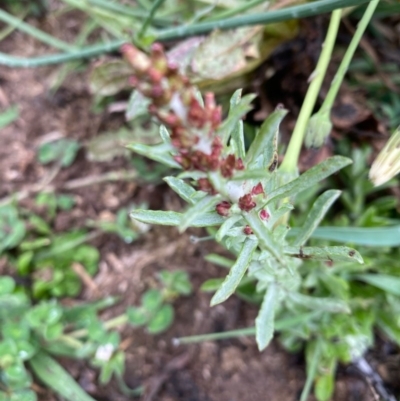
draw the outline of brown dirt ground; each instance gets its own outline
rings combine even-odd
[[[228,302],[213,308],[208,307],[210,296],[199,291],[200,284],[207,279],[221,275],[220,269],[204,261],[203,257],[213,246],[204,243],[195,245],[189,241],[189,234],[179,235],[174,228],[154,228],[131,246],[112,236],[103,236],[94,242],[101,252],[100,271],[93,281],[94,286],[85,288],[82,297],[88,299],[109,295],[122,295],[122,304],[107,313],[107,317],[114,315],[128,306],[137,303],[141,293],[154,283],[154,273],[162,269],[183,269],[188,271],[194,287],[194,294],[176,301],[176,318],[172,327],[163,335],[151,336],[140,330],[124,328],[122,335],[126,349],[126,383],[131,387],[145,385],[145,392],[140,400],[181,401],[286,401],[298,399],[305,379],[304,364],[301,355],[291,355],[284,351],[276,341],[264,352],[259,353],[252,338],[243,338],[175,347],[171,341],[175,337],[233,329],[252,325],[257,309],[233,296]],[[91,111],[92,100],[87,87],[87,72],[73,72],[54,95],[50,93],[48,86],[60,67],[33,69],[12,69],[0,66],[0,104],[2,108],[15,104],[20,106],[20,119],[0,132],[0,199],[21,190],[30,190],[49,175],[51,168],[39,165],[35,160],[37,145],[46,138],[53,136],[73,138],[84,141],[103,131],[116,129],[123,124],[123,115],[95,114]],[[115,212],[119,207],[144,200],[165,207],[180,208],[180,203],[164,186],[142,185],[135,182],[116,182],[95,185],[70,192],[78,198],[78,206],[69,214],[60,214],[55,224],[57,230],[79,226],[87,218],[97,219],[104,212]],[[91,163],[86,160],[84,151],[80,151],[78,159],[70,168],[62,170],[48,185],[59,188],[68,180],[99,174],[129,167],[129,162],[121,157],[106,163]],[[84,363],[63,360],[64,364],[83,387],[98,400],[124,401],[130,399],[120,393],[115,383],[102,387],[96,384],[96,371]],[[334,400],[374,400],[373,394],[365,382],[345,368],[340,368]],[[27,55],[42,53],[44,47],[16,32],[0,44],[0,51]],[[41,400],[53,400],[57,398],[38,385]],[[23,202],[28,207],[31,203],[29,196]]]

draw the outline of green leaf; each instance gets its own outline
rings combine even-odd
[[[175,150],[171,144],[163,143],[158,145],[150,146],[135,143],[125,146],[129,149],[139,154],[156,161],[161,163],[169,167],[174,168],[181,169],[181,165],[174,160],[172,154]]]
[[[236,128],[239,121],[247,112],[251,110],[251,103],[256,96],[254,95],[246,95],[240,99],[241,90],[237,90],[233,96],[231,103],[231,107],[229,113],[228,118],[223,122],[218,130],[218,134],[221,135],[221,138],[224,144],[228,143],[228,140]]]
[[[148,107],[150,103],[150,100],[142,95],[139,91],[134,90],[131,94],[129,100],[127,109],[125,113],[125,117],[127,121],[134,120],[140,116],[148,114]]]
[[[242,217],[241,215],[233,215],[229,217],[228,217],[221,226],[218,230],[215,236],[216,240],[216,241],[221,242],[223,238],[227,235],[230,230]]]
[[[296,247],[288,246],[284,248],[285,254],[294,257],[305,260],[311,259],[314,260],[320,260],[330,262],[357,262],[361,264],[364,263],[362,257],[359,252],[351,248],[338,246],[322,247]]]
[[[211,307],[225,301],[227,299],[232,295],[242,279],[252,259],[254,251],[257,249],[258,241],[248,238],[245,241],[236,261],[230,270],[229,274],[224,281],[211,300]]]
[[[4,375],[4,379],[11,388],[16,389],[22,389],[31,386],[31,379],[22,361],[15,361],[17,362],[2,369],[2,375]]]
[[[197,192],[194,188],[184,182],[184,180],[170,176],[171,177],[165,177],[164,179],[172,190],[178,194],[182,199],[191,204],[195,204],[195,200],[193,197]]]
[[[216,204],[221,200],[215,196],[206,196],[203,198],[188,209],[182,215],[179,227],[179,231],[181,232],[185,231],[188,227],[193,226],[193,222],[197,220],[202,220],[203,216],[209,213],[214,209]]]
[[[68,167],[72,164],[76,157],[78,151],[81,145],[76,141],[71,139],[61,139],[56,141],[43,144],[39,149],[38,154],[38,159],[40,163],[45,164],[56,161],[63,167]]]
[[[96,401],[85,392],[82,389],[76,382],[68,372],[51,357],[43,351],[40,351],[28,362],[36,376],[46,385],[62,397],[69,401]]]
[[[132,70],[128,63],[122,59],[106,59],[96,64],[91,73],[89,79],[89,86],[92,93],[98,96],[112,96],[117,94],[128,87],[128,77],[132,74]]]
[[[333,174],[344,167],[348,165],[352,162],[351,159],[341,156],[334,156],[313,167],[297,178],[271,192],[269,196],[267,204],[272,201],[276,201],[287,197],[291,197],[304,190],[313,186],[322,180]]]
[[[214,279],[209,279],[204,282],[203,283],[200,288],[201,291],[208,292],[215,292],[222,284],[224,280],[223,278],[212,278]]]
[[[235,156],[243,160],[244,160],[245,156],[245,147],[243,127],[243,121],[239,120],[233,128],[231,135],[230,145],[234,150]],[[236,90],[232,96],[230,100],[230,109],[233,110],[236,105],[239,104],[241,97],[241,90]]]
[[[5,399],[5,401],[37,401],[37,396],[35,392],[29,389],[23,389],[21,390],[13,391],[13,392],[10,397],[10,398]],[[0,401],[2,401],[1,394],[0,392]]]
[[[9,276],[3,276],[1,277],[0,278],[0,295],[6,295],[10,294],[14,291],[16,284],[15,286],[15,282],[13,278]]]
[[[139,209],[130,212],[130,217],[141,222],[149,224],[165,225],[170,226],[180,226],[183,214],[177,212],[167,211],[155,211]],[[211,213],[206,213],[193,220],[190,225],[193,227],[205,227],[214,226],[222,224],[226,220],[216,212],[209,212]]]
[[[334,190],[328,190],[321,195],[315,202],[312,207],[307,217],[305,222],[298,232],[296,237],[292,243],[292,246],[300,246],[304,245],[307,240],[318,226],[328,210],[333,203],[340,195],[342,191]]]
[[[141,301],[143,306],[148,312],[152,313],[159,309],[159,308],[162,304],[163,300],[163,296],[161,292],[156,289],[152,289],[147,291],[143,294]]]
[[[271,164],[275,160],[277,149],[277,139],[279,131],[279,127],[281,122],[286,115],[288,111],[284,109],[279,109],[269,115],[260,128],[258,133],[250,147],[245,158],[245,165],[252,165],[252,168],[264,169],[268,168],[272,170],[272,171],[276,169]]]
[[[376,287],[381,289],[391,294],[395,295],[400,296],[400,277],[398,277],[382,274],[361,274],[354,277]]]
[[[7,249],[11,249],[15,247],[21,242],[24,237],[26,233],[25,223],[19,217],[17,208],[11,205],[6,205],[4,206],[0,206],[0,254]]]
[[[345,301],[339,299],[324,297],[315,297],[292,292],[287,294],[287,298],[294,302],[294,303],[309,309],[337,313],[350,313],[349,307]]]
[[[275,283],[271,283],[268,288],[266,292],[259,312],[255,322],[256,328],[256,339],[259,351],[263,350],[267,347],[273,336],[274,326],[275,308],[278,302],[278,297],[279,297],[277,285]]]
[[[147,331],[152,334],[156,334],[166,330],[173,322],[174,315],[174,311],[173,307],[169,304],[164,304],[159,310],[153,318],[147,325]]]
[[[133,326],[135,327],[140,326],[142,326],[146,324],[148,320],[148,316],[146,312],[141,308],[133,307],[129,307],[126,311],[129,323]]]
[[[400,245],[400,225],[388,227],[331,227],[333,226],[325,227],[320,227],[316,229],[312,235],[312,238],[329,240],[350,243],[358,245],[392,247]]]
[[[274,239],[272,234],[268,228],[260,218],[257,212],[253,209],[251,212],[247,213],[243,216],[253,231],[259,241],[259,244],[261,248],[269,252],[278,260],[282,259],[281,251],[281,247]]]
[[[178,271],[180,270],[172,272],[171,277],[171,282],[169,286],[168,287],[173,291],[179,294],[180,295],[190,295],[192,291],[192,286],[189,279],[188,273],[185,271]]]
[[[234,260],[227,258],[217,254],[212,253],[205,256],[205,260],[211,263],[213,263],[219,266],[230,269],[233,265],[235,262]]]
[[[322,375],[317,376],[316,380],[315,381],[314,389],[315,395],[318,401],[329,401],[331,398],[333,394],[334,388],[334,372],[332,371],[328,371],[328,372]]]
[[[17,106],[14,106],[9,108],[0,114],[0,129],[4,128],[5,127],[15,121],[19,116],[19,111]]]

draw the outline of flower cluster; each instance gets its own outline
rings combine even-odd
[[[180,73],[177,65],[169,61],[161,45],[156,43],[151,48],[149,57],[130,44],[123,45],[121,50],[125,58],[133,68],[133,75],[130,79],[130,83],[141,93],[150,100],[149,112],[158,118],[170,131],[171,142],[176,151],[174,158],[185,170],[196,170],[207,173],[212,172],[218,172],[226,179],[231,178],[236,170],[244,170],[245,166],[242,160],[233,154],[224,154],[224,145],[218,133],[222,120],[221,106],[217,106],[213,93],[206,93],[203,106],[197,96],[197,92],[186,77]],[[246,193],[242,193],[237,200],[240,209],[247,212],[256,207],[254,196],[264,192],[261,184],[260,184]],[[197,188],[213,195],[217,193],[208,178],[202,177],[197,180]],[[216,207],[216,211],[223,216],[228,216],[232,199],[222,201]]]

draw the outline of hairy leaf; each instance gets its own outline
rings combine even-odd
[[[328,190],[321,195],[314,203],[311,210],[308,215],[305,222],[299,231],[295,239],[292,243],[293,246],[302,246],[308,239],[312,234],[315,229],[316,229],[330,207],[333,203],[340,195],[342,191],[334,190]]]
[[[256,319],[256,339],[258,347],[260,351],[264,350],[267,347],[273,336],[274,326],[275,308],[278,302],[278,288],[275,283],[271,283],[268,288],[265,294],[263,302],[260,310]]]
[[[298,247],[288,246],[284,248],[285,254],[298,258],[305,260],[311,259],[314,260],[321,260],[329,262],[337,262],[341,261],[350,262],[357,262],[361,264],[364,262],[359,252],[351,248],[345,247],[336,246],[326,247]]]
[[[183,214],[181,213],[170,211],[155,211],[139,209],[131,212],[130,215],[131,218],[147,224],[152,224],[172,226],[180,226]],[[193,227],[203,227],[214,226],[222,224],[225,220],[222,216],[215,212],[210,212],[202,215],[193,220],[190,225]]]
[[[230,270],[228,275],[218,290],[214,295],[211,301],[211,307],[222,302],[229,298],[232,295],[242,279],[252,259],[253,253],[257,247],[258,241],[248,238],[245,241],[236,261]]]
[[[304,190],[313,186],[322,180],[333,174],[344,167],[352,163],[351,159],[341,156],[334,156],[313,167],[297,178],[271,192],[267,203],[288,197],[291,197]]]

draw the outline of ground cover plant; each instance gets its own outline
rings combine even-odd
[[[167,2],[157,1],[151,6],[145,1],[138,7],[100,1],[78,2],[68,0],[66,10],[81,9],[91,18],[73,47],[0,12],[0,18],[66,53],[29,59],[0,54],[0,62],[16,66],[66,62],[52,87],[56,93],[84,56],[92,56],[117,48],[128,39],[137,46],[125,45],[121,49],[126,61],[116,59],[101,61],[91,72],[90,83],[97,113],[108,107],[122,107],[114,101],[127,87],[128,76],[135,89],[126,108],[127,129],[113,130],[84,142],[55,136],[37,148],[38,161],[56,175],[72,169],[84,152],[93,164],[124,156],[136,170],[130,177],[141,176],[141,182],[160,183],[160,176],[189,205],[185,212],[148,210],[148,206],[133,209],[129,200],[121,209],[113,208],[113,219],[87,219],[77,228],[53,233],[55,216],[73,209],[76,198],[54,191],[53,185],[45,191],[20,191],[2,200],[0,208],[1,261],[9,270],[1,277],[1,345],[5,355],[1,360],[1,397],[14,400],[35,399],[30,371],[43,383],[67,399],[91,399],[53,357],[66,356],[86,360],[99,370],[99,385],[108,383],[113,375],[125,397],[148,396],[149,386],[136,382],[126,387],[126,343],[116,330],[128,324],[151,335],[166,331],[172,324],[175,312],[172,302],[192,292],[187,273],[171,267],[155,275],[142,290],[141,298],[127,304],[121,296],[125,308],[112,317],[101,310],[115,305],[117,299],[76,300],[96,273],[103,262],[95,246],[86,244],[106,232],[115,234],[128,244],[150,229],[141,223],[177,226],[182,233],[191,226],[207,230],[191,238],[203,255],[212,238],[229,252],[208,254],[205,260],[230,270],[225,278],[209,278],[205,271],[200,290],[212,294],[211,305],[230,303],[234,293],[258,307],[255,326],[237,330],[175,339],[175,345],[253,334],[260,350],[266,349],[274,335],[287,350],[299,352],[305,349],[307,377],[301,398],[306,400],[312,388],[318,400],[329,400],[334,392],[336,372],[340,362],[353,364],[369,378],[365,352],[374,345],[376,330],[397,345],[400,339],[398,320],[399,277],[397,263],[398,229],[393,179],[379,191],[368,181],[366,165],[370,164],[370,148],[350,150],[350,141],[336,147],[338,154],[306,168],[298,161],[302,142],[314,149],[324,145],[332,129],[333,106],[344,75],[360,39],[374,11],[384,14],[386,4],[375,0],[357,11],[361,22],[319,111],[310,118],[328,66],[342,12],[339,7],[367,2],[322,1],[265,12],[258,0],[230,7],[200,2],[171,10]],[[249,74],[280,44],[296,36],[298,26],[295,21],[285,22],[294,15],[305,16],[333,10],[324,46],[287,149],[280,139],[280,127],[288,111],[280,104],[252,134],[242,119],[253,107],[254,96],[233,90],[253,79]],[[264,31],[259,26],[233,31],[212,33],[186,67],[173,63],[174,49],[166,54],[160,44],[149,45],[156,39],[176,38],[210,31],[218,24],[224,28],[279,21],[278,29],[267,29],[276,41],[262,49]],[[372,167],[369,177],[378,185],[398,174],[398,136],[395,132]],[[246,63],[236,74],[220,58],[225,48],[239,43],[261,53],[252,60],[252,52],[234,55]],[[391,130],[396,126],[396,97],[383,97],[383,104],[370,106],[382,116],[388,117]],[[13,5],[8,9],[20,17],[46,13],[46,1],[29,10]],[[106,45],[82,47],[91,34],[100,29],[113,43]],[[148,165],[136,156],[132,161],[121,145],[127,143],[130,150],[164,164],[163,168]],[[0,117],[1,126],[10,126],[22,111],[10,106]],[[209,90],[224,95],[234,92],[225,114]],[[39,214],[17,203],[35,193]],[[234,19],[229,18],[258,6],[260,13]],[[114,181],[113,171],[86,183]],[[393,399],[377,377],[379,395],[385,399]],[[355,74],[366,67],[355,63],[350,70]],[[45,372],[50,366],[55,375],[50,381]],[[133,227],[127,219],[127,210],[131,210]],[[77,188],[67,181],[63,189]],[[153,135],[159,127],[161,142]],[[232,41],[217,48],[227,37]],[[175,28],[177,19],[186,23]],[[188,333],[179,329],[178,338]],[[206,54],[216,47],[212,57]],[[135,131],[134,143],[129,131]]]

